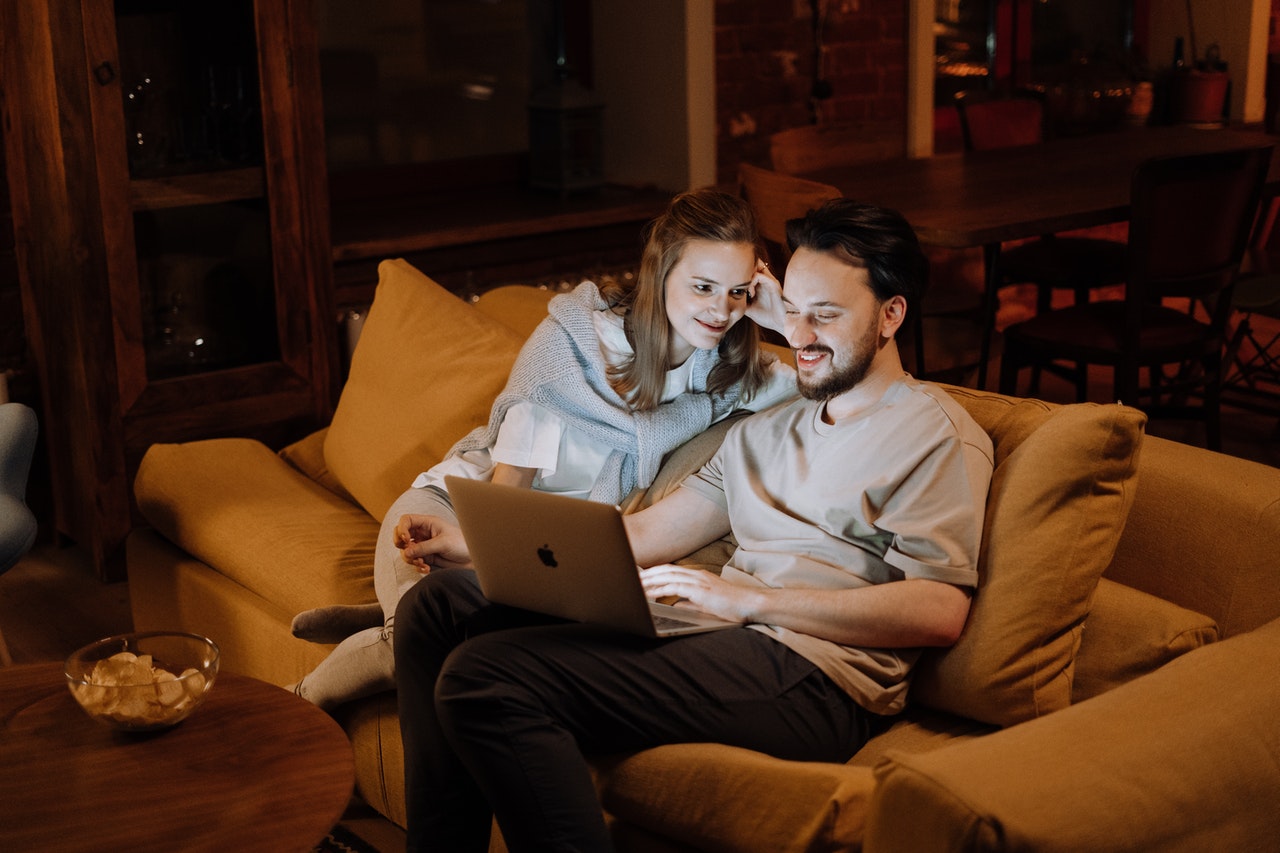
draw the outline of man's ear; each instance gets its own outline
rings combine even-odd
[[[900,295],[894,295],[882,303],[880,307],[880,335],[884,338],[889,338],[894,336],[905,321],[907,306],[905,298]]]

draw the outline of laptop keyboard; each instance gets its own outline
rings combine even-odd
[[[689,621],[667,616],[655,615],[653,618],[655,627],[658,631],[690,627],[696,627],[699,623]]]

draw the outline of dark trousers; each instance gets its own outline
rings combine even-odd
[[[490,603],[480,592],[471,571],[437,569],[403,596],[396,614],[394,640],[399,711],[404,744],[409,851],[485,851],[494,814],[510,850],[604,851],[612,849],[585,755],[633,751],[666,743],[715,742],[753,749],[785,759],[844,762],[868,739],[868,715],[811,663],[759,631],[739,628],[666,640],[639,638]]]

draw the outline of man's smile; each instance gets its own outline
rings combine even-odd
[[[796,351],[797,366],[810,367],[816,366],[820,361],[833,354],[830,349],[823,347],[807,347]]]

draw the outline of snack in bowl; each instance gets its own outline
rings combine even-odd
[[[69,656],[64,668],[69,689],[79,704],[93,719],[117,729],[128,731],[151,731],[172,726],[184,719],[200,704],[213,684],[219,665],[219,649],[213,641],[195,634],[164,632],[144,632],[109,637],[88,645]]]

